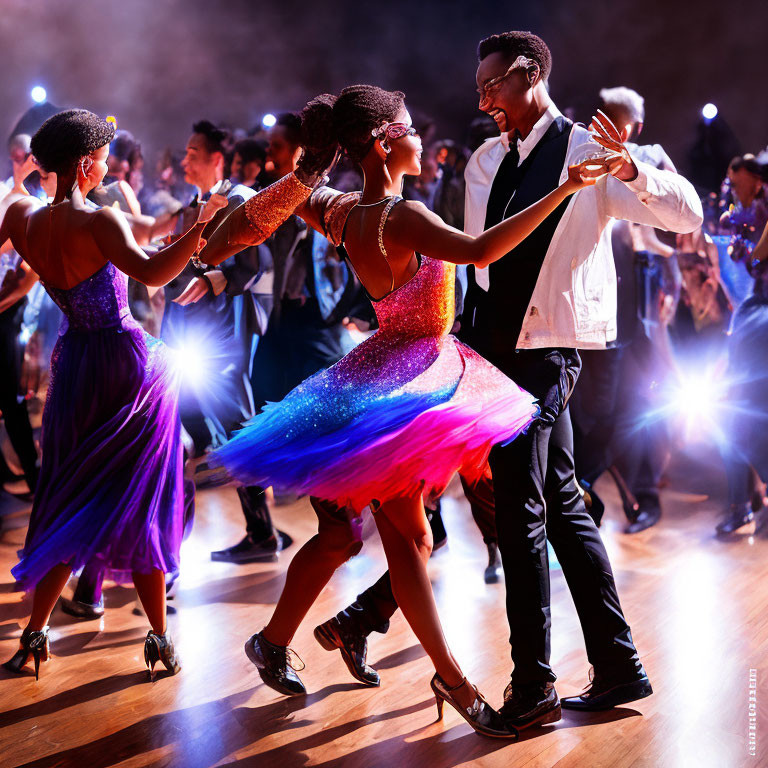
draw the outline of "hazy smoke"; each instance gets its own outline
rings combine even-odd
[[[356,82],[369,82],[406,91],[411,107],[435,116],[439,133],[461,139],[476,110],[474,77],[476,44],[483,35],[514,28],[531,28],[546,39],[553,51],[552,95],[561,108],[572,106],[578,119],[587,120],[602,86],[629,85],[647,98],[646,140],[662,142],[676,161],[680,162],[703,104],[713,100],[749,150],[759,151],[768,141],[768,100],[762,96],[764,11],[758,0],[740,3],[738,17],[720,2],[619,1],[596,6],[571,0],[497,3],[478,0],[394,0],[372,3],[343,0],[320,3],[277,0],[0,0],[0,35],[3,64],[0,91],[5,134],[29,104],[29,89],[38,82],[46,87],[51,101],[60,106],[84,106],[103,114],[117,114],[120,126],[135,132],[149,154],[166,145],[183,146],[193,121],[203,117],[245,127],[256,123],[264,112],[299,108],[310,96]]]

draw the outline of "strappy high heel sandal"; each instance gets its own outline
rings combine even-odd
[[[150,630],[147,634],[144,646],[144,657],[152,683],[155,679],[155,666],[159,661],[163,664],[170,675],[174,675],[180,671],[181,667],[175,652],[175,648],[168,632],[164,634],[157,634]]]
[[[15,673],[21,673],[31,658],[34,662],[35,678],[39,681],[39,671],[40,663],[50,660],[49,626],[45,626],[42,630],[36,631],[24,630],[21,637],[21,646],[11,659],[2,665],[5,669]]]
[[[507,727],[500,714],[487,703],[476,687],[471,686],[475,696],[471,707],[465,708],[457,701],[453,694],[467,682],[465,677],[460,684],[452,688],[448,687],[439,675],[435,674],[431,681],[431,687],[436,699],[438,715],[438,720],[442,719],[443,713],[443,705],[446,701],[457,710],[457,711],[478,734],[495,738],[516,739],[520,736],[516,729]]]

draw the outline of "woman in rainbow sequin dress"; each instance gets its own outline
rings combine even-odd
[[[448,334],[454,320],[455,264],[488,265],[512,249],[569,195],[606,172],[601,166],[571,168],[570,179],[540,202],[475,238],[453,229],[419,203],[405,202],[399,196],[404,175],[418,175],[422,148],[400,92],[388,92],[372,86],[352,86],[335,98],[324,94],[308,104],[303,113],[304,144],[316,152],[337,144],[365,171],[364,192],[343,194],[321,186],[296,213],[340,248],[374,304],[380,329],[335,365],[306,380],[279,403],[271,403],[217,453],[218,459],[239,481],[310,495],[320,520],[319,532],[293,558],[277,608],[266,627],[247,641],[245,650],[266,684],[286,694],[306,693],[291,661],[289,643],[302,619],[337,567],[362,547],[352,519],[370,504],[383,543],[398,604],[437,669],[432,685],[440,713],[444,701],[451,703],[478,733],[503,738],[516,737],[463,675],[443,636],[426,568],[432,539],[421,495],[442,489],[457,470],[470,480],[483,474],[492,445],[512,440],[533,421],[538,409],[532,397],[481,357]],[[248,202],[238,222],[221,225],[200,256],[214,264],[235,251],[233,232],[247,216]]]

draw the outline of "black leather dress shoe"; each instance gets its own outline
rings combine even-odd
[[[104,602],[102,597],[96,602],[86,602],[74,599],[68,599],[61,596],[59,603],[61,610],[68,615],[81,619],[88,620],[92,620],[100,618],[104,615]]]
[[[303,663],[290,648],[272,644],[263,637],[261,633],[256,633],[246,641],[245,652],[250,661],[257,667],[259,675],[265,684],[275,690],[286,695],[299,695],[306,694],[306,689],[297,673],[297,669],[293,664],[294,655],[301,665],[298,670],[304,669]]]
[[[315,628],[314,635],[319,644],[326,650],[331,651],[338,649],[348,669],[354,678],[363,684],[374,687],[380,685],[380,678],[378,672],[366,663],[367,651],[367,640],[364,635],[352,632],[343,626],[336,616]]]
[[[239,564],[255,562],[273,562],[277,560],[278,553],[292,544],[294,540],[287,534],[279,530],[276,536],[272,536],[261,541],[253,541],[248,534],[238,544],[223,550],[211,552],[211,560]]]
[[[637,533],[651,527],[657,523],[661,516],[661,509],[657,506],[645,509],[641,508],[638,512],[634,520],[627,525],[625,532],[629,534]]]
[[[750,523],[754,518],[754,514],[749,504],[735,504],[730,506],[726,512],[726,516],[716,527],[717,534],[732,534],[742,527]]]
[[[507,725],[518,730],[534,726],[538,726],[559,721],[561,717],[561,708],[559,699],[553,683],[546,682],[521,685],[509,684],[504,693],[504,702],[501,708],[500,712]]]
[[[650,681],[642,666],[633,678],[622,679],[606,676],[595,675],[586,691],[579,695],[562,699],[562,707],[566,709],[588,711],[602,711],[650,696],[653,692]]]

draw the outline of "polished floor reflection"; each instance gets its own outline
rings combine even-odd
[[[350,677],[338,654],[325,652],[312,637],[313,627],[348,603],[383,570],[383,555],[371,522],[364,552],[338,572],[293,642],[307,666],[301,676],[310,692],[306,698],[286,700],[263,685],[241,650],[246,638],[262,626],[278,595],[288,561],[240,566],[210,562],[209,552],[235,542],[242,534],[236,495],[231,487],[200,492],[195,530],[183,549],[183,567],[175,614],[168,620],[184,667],[180,675],[150,684],[143,669],[142,642],[146,629],[132,589],[111,586],[106,591],[107,612],[101,622],[77,622],[56,610],[52,620],[52,662],[43,666],[41,678],[0,676],[0,766],[175,766],[190,768],[235,764],[260,768],[390,766],[529,766],[539,768],[768,766],[768,539],[742,534],[726,541],[714,538],[713,529],[725,495],[717,458],[703,455],[674,462],[663,498],[665,516],[657,527],[631,537],[622,534],[618,497],[609,479],[597,484],[608,503],[604,535],[633,634],[656,691],[650,699],[597,716],[564,713],[563,720],[510,745],[477,736],[451,710],[439,724],[429,686],[430,665],[401,616],[396,616],[389,633],[371,637],[369,661],[382,673],[381,689],[362,688]],[[443,506],[450,545],[433,556],[430,569],[446,633],[465,671],[494,705],[500,704],[509,669],[503,585],[483,584],[484,546],[457,485]],[[553,571],[553,658],[560,695],[571,695],[586,685],[588,668],[579,626],[561,571]],[[28,511],[20,505],[6,520],[0,543],[0,657],[12,655],[29,603],[13,589],[9,572],[24,535]],[[308,502],[275,507],[275,519],[300,542],[311,536],[314,520]],[[750,715],[754,720],[756,743],[750,743]]]

